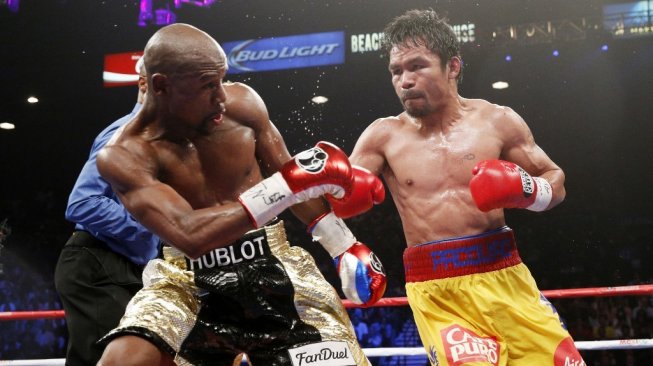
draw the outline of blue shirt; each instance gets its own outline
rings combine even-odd
[[[95,139],[89,157],[81,171],[70,195],[65,215],[66,219],[76,224],[76,230],[84,230],[105,243],[114,251],[125,256],[136,264],[143,265],[158,255],[159,238],[151,233],[134,219],[120,202],[108,182],[101,177],[96,166],[96,157],[98,152],[108,141],[117,129],[129,121],[140,109],[142,105],[138,102],[132,112],[114,122],[102,131]]]

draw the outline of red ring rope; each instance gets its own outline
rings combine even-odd
[[[573,289],[546,290],[542,291],[543,295],[548,298],[566,298],[589,297],[603,297],[616,296],[639,295],[649,295],[653,294],[653,285],[647,284],[645,285],[638,285],[614,287],[577,288]],[[406,297],[398,297],[394,298],[383,298],[374,304],[365,307],[403,306],[408,304]],[[348,300],[342,300],[346,308],[362,307]]]
[[[653,284],[646,284],[642,285],[638,285],[611,287],[579,288],[571,289],[547,290],[541,292],[548,298],[563,298],[596,297],[625,296],[634,295],[653,295]],[[0,312],[0,321],[15,320],[48,319],[53,318],[64,318],[64,310],[47,310],[45,311],[26,311]],[[382,298],[377,303],[367,306],[362,306],[354,303],[348,300],[343,300],[343,303],[346,308],[371,307],[404,306],[408,304],[406,297],[397,297],[393,298]]]

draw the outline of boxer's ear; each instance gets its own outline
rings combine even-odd
[[[152,88],[151,92],[155,94],[162,94],[167,92],[167,88],[169,83],[169,80],[167,76],[163,74],[160,73],[156,73],[152,75]]]
[[[462,68],[462,61],[459,56],[454,56],[449,60],[447,65],[449,69],[449,78],[452,79],[457,79],[461,72]]]

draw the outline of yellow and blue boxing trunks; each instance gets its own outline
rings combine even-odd
[[[404,260],[408,301],[413,312],[417,327],[431,365],[447,366],[585,366],[582,358],[554,308],[540,292],[529,270],[522,262],[517,250],[512,230],[506,226],[477,235],[437,241],[407,248],[404,253]]]
[[[292,247],[288,244],[282,221],[245,234],[240,240],[224,248],[218,248],[197,259],[191,260],[172,247],[164,247],[164,259],[153,260],[146,266],[143,277],[145,287],[132,299],[118,327],[103,338],[104,343],[121,335],[134,335],[145,338],[174,356],[178,365],[231,365],[237,354],[246,353],[253,365],[287,366],[308,365],[314,366],[349,365],[370,365],[357,342],[351,322],[337,293],[321,274],[309,253],[300,247]]]

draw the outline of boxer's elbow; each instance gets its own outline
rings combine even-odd
[[[190,259],[196,259],[200,257],[204,252],[203,246],[197,245],[201,243],[191,236],[183,236],[171,244],[180,251],[187,257]]]
[[[553,208],[564,201],[566,197],[565,178],[565,173],[562,169],[558,169],[555,173],[552,180],[550,182],[553,188],[553,195],[551,204],[549,205],[549,209]]]

